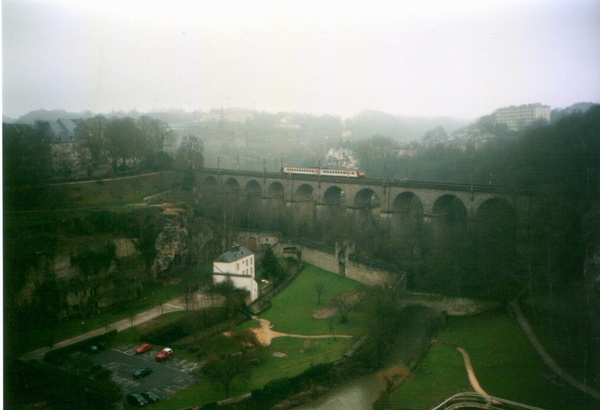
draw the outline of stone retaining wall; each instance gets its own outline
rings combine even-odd
[[[274,253],[279,257],[297,257],[297,252],[301,251],[301,260],[306,263],[310,264],[327,271],[339,274],[370,286],[381,285],[401,279],[403,288],[406,289],[406,274],[400,270],[392,271],[389,265],[385,267],[379,266],[377,262],[364,263],[360,261],[352,260],[346,247],[339,247],[335,249],[327,246],[306,241],[282,241],[273,248]]]
[[[451,297],[435,294],[415,293],[409,292],[404,295],[400,301],[401,304],[405,306],[417,305],[429,308],[439,312],[444,312],[450,316],[458,316],[476,314],[488,310],[496,308],[500,306],[500,302],[495,302],[479,301],[466,298]]]

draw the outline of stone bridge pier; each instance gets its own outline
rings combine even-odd
[[[412,240],[416,237],[433,245],[449,241],[460,241],[467,235],[477,234],[486,229],[493,231],[487,235],[497,235],[505,239],[511,235],[515,236],[519,228],[545,204],[537,198],[492,186],[475,186],[467,184],[455,184],[331,177],[315,177],[272,173],[214,169],[205,171],[198,188],[203,201],[213,207],[225,209],[231,218],[240,217],[244,228],[276,229],[283,226],[289,227],[293,235],[300,236],[313,232],[326,233],[334,229],[340,232],[367,236],[377,232],[395,241]]]

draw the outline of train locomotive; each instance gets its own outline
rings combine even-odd
[[[311,167],[298,167],[286,166],[281,168],[281,172],[285,174],[312,175],[310,176],[325,176],[342,177],[359,178],[365,176],[365,172],[360,170],[338,169],[317,168]]]

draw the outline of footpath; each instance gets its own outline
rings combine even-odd
[[[109,332],[114,330],[121,331],[141,324],[167,313],[186,310],[186,302],[184,296],[179,296],[160,305],[158,305],[129,317],[122,319],[107,325],[69,338],[56,343],[51,347],[44,347],[27,353],[20,358],[23,360],[41,360],[47,352],[68,346]],[[207,303],[190,303],[188,300],[187,309],[195,309],[204,308],[214,303],[210,298]],[[196,301],[204,299],[201,293],[194,294]]]

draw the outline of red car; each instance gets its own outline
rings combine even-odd
[[[135,349],[136,354],[140,354],[148,351],[151,350],[152,346],[149,344],[146,343],[141,345],[136,348]]]
[[[172,349],[168,348],[164,348],[161,352],[156,355],[155,358],[157,361],[161,361],[169,358],[173,353]]]

